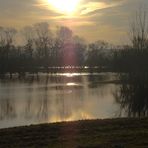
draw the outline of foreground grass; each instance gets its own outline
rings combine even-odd
[[[144,118],[142,119],[128,119],[94,120],[82,121],[63,123],[45,124],[39,125],[35,125],[26,127],[22,127],[6,129],[0,129],[0,148],[148,148],[148,118]]]

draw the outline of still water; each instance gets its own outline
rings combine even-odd
[[[113,73],[100,73],[96,74],[80,73],[60,73],[58,74],[39,74],[39,78],[34,77],[30,75],[24,79],[18,80],[16,77],[11,80],[0,80],[0,128],[12,127],[17,126],[34,124],[55,122],[80,120],[89,119],[95,119],[114,118],[119,116],[120,109],[119,105],[115,102],[115,92],[118,92],[119,84],[114,82],[118,80],[117,74]]]

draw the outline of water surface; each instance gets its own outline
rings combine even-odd
[[[0,83],[0,128],[11,127],[23,125],[28,125],[32,124],[45,123],[65,121],[69,121],[89,119],[95,119],[114,118],[119,116],[120,109],[119,104],[116,103],[115,98],[115,93],[119,89],[119,84],[114,83],[117,79],[117,74],[113,73],[101,73],[97,74],[79,73],[61,73],[57,74],[40,74],[38,79],[35,75],[34,77],[30,75],[24,79],[18,80],[16,77],[11,80],[1,80]]]

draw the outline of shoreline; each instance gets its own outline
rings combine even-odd
[[[87,120],[67,122],[52,123],[46,124],[34,125],[19,127],[0,129],[0,147],[3,148],[10,148],[8,147],[17,148],[73,148],[78,148],[76,147],[83,148],[113,148],[123,148],[121,147],[129,148],[127,147],[134,148],[144,148],[148,147],[148,118],[120,118],[116,119],[112,119],[92,120]]]

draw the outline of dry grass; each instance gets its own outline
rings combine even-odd
[[[148,148],[148,118],[144,118],[142,119],[119,119],[97,120],[78,121],[74,122],[67,122],[50,124],[34,125],[26,127],[22,127],[6,129],[0,129],[0,148]]]

